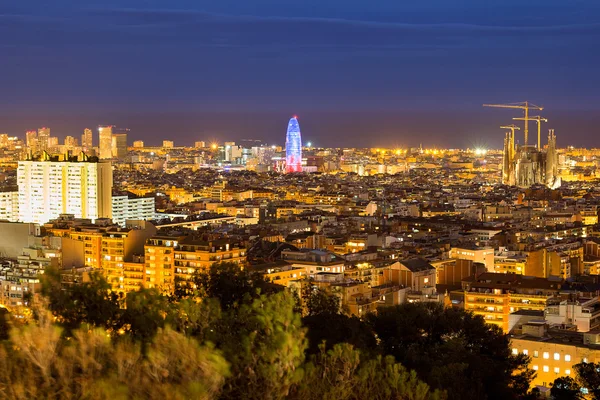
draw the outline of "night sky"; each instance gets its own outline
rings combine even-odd
[[[573,145],[600,146],[600,2],[596,0],[421,0],[417,1],[377,0],[162,0],[4,0],[0,4],[0,131],[23,136],[25,130],[47,125],[56,136],[80,135],[84,127],[111,124],[131,128],[130,141],[140,138],[153,145],[164,138],[175,139],[176,145],[192,144],[194,140],[258,139],[283,144],[288,117],[298,113],[304,139],[323,146],[391,146],[500,147],[503,135],[500,125],[509,123],[520,112],[482,108],[481,103],[531,101],[546,108],[541,114],[551,121],[543,129],[556,128],[559,146]]]

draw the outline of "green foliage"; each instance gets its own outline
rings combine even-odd
[[[59,320],[67,335],[72,331],[80,327],[84,323],[99,327],[104,327],[110,330],[114,330],[121,314],[118,294],[110,291],[111,285],[98,273],[90,273],[90,281],[64,288],[61,284],[60,270],[54,268],[47,268],[40,282],[42,283],[41,292],[49,301],[49,307],[52,312]]]
[[[330,351],[325,351],[325,346],[321,346],[320,352],[312,357],[311,362],[307,364],[305,377],[291,397],[295,399],[312,400],[328,399],[335,400],[366,399],[384,400],[389,399],[406,399],[415,400],[438,399],[444,398],[444,394],[439,392],[431,393],[427,384],[420,381],[414,371],[409,371],[401,365],[395,362],[392,356],[385,357],[379,356],[373,359],[361,360],[361,353],[348,344],[336,344]]]
[[[512,355],[509,348],[509,339],[498,327],[487,324],[482,318],[463,311],[444,307],[434,303],[408,303],[399,306],[380,309],[377,315],[370,315],[367,319],[380,340],[383,354],[393,355],[396,360],[408,368],[416,370],[419,377],[435,389],[443,389],[447,391],[449,399],[515,399],[527,392],[534,371],[527,369],[529,358],[521,354],[517,356]]]
[[[169,311],[169,305],[166,297],[162,296],[158,290],[154,289],[143,289],[139,291],[130,293],[126,296],[126,309],[123,314],[121,320],[121,325],[131,336],[134,340],[138,340],[144,343],[149,342],[160,328],[165,327],[165,320]]]
[[[583,395],[581,392],[581,387],[573,378],[569,377],[559,377],[553,382],[552,387],[550,393],[554,400],[578,400],[583,399]]]
[[[10,324],[9,321],[10,315],[7,309],[5,308],[0,308],[0,341],[5,340],[7,340],[9,337]]]
[[[333,315],[341,313],[341,299],[330,291],[322,288],[314,287],[310,284],[305,285],[302,292],[302,299],[305,306],[308,316],[325,315]]]
[[[218,299],[223,310],[227,310],[240,304],[247,298],[257,298],[261,293],[265,294],[272,293],[279,291],[276,285],[269,284],[261,275],[249,272],[248,270],[242,269],[239,265],[234,263],[223,262],[213,264],[207,272],[198,274],[194,276],[194,282],[199,292],[203,297]]]
[[[43,310],[39,310],[37,323],[11,330],[11,340],[0,346],[0,399],[118,399],[142,398],[147,399],[213,399],[217,397],[228,372],[227,363],[219,353],[210,346],[201,346],[194,340],[169,329],[159,329],[153,340],[149,343],[147,357],[142,356],[140,345],[130,340],[112,341],[103,329],[74,330],[69,338],[61,336],[61,328],[53,324],[53,317]]]
[[[172,304],[169,313],[167,322],[178,331],[190,336],[197,338],[201,343],[207,340],[212,340],[214,329],[222,318],[222,314],[219,301],[217,299],[209,298],[201,299],[187,298],[176,303]]]
[[[486,400],[536,398],[533,392],[526,396],[534,372],[527,368],[529,360],[525,355],[511,355],[508,336],[472,314],[431,303],[418,303],[380,309],[377,315],[369,315],[362,319],[346,315],[341,310],[339,297],[324,289],[304,289],[301,298],[306,314],[303,318],[298,297],[231,263],[219,263],[194,278],[194,285],[170,299],[152,288],[128,294],[124,300],[109,292],[110,286],[100,275],[93,275],[90,282],[62,288],[59,271],[49,270],[43,280],[43,290],[56,321],[44,310],[36,313],[37,322],[20,328],[12,328],[9,341],[0,346],[0,398],[54,398],[123,399],[127,398],[272,399],[405,399],[409,400],[444,399]],[[600,389],[597,366],[585,365],[579,377],[581,386]],[[557,381],[556,390],[569,389],[572,383]],[[44,304],[39,298],[33,303]]]
[[[317,314],[303,317],[303,324],[308,330],[307,335],[309,342],[308,354],[313,354],[317,353],[322,343],[325,343],[326,348],[330,349],[335,345],[341,343],[347,343],[364,352],[372,352],[376,350],[377,345],[375,337],[370,327],[357,317],[340,314]]]
[[[600,363],[580,363],[574,366],[577,377],[577,382],[582,388],[586,388],[589,394],[593,400],[600,400]]]
[[[262,295],[248,303],[244,303],[237,309],[233,309],[226,313],[217,333],[218,345],[231,365],[232,375],[226,382],[224,398],[239,399],[281,399],[287,396],[291,387],[302,379],[302,366],[306,347],[305,330],[302,326],[300,315],[294,312],[295,301],[291,293],[283,292],[268,296]]]

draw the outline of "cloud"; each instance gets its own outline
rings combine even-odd
[[[359,27],[406,31],[419,31],[470,32],[495,33],[499,34],[522,33],[580,33],[594,31],[600,33],[600,23],[586,23],[535,25],[491,25],[468,23],[422,23],[388,22],[373,20],[368,20],[322,17],[248,15],[229,14],[195,10],[122,8],[88,9],[91,15],[119,15],[138,19],[138,22],[160,20],[178,23],[208,22],[265,23],[316,24],[336,25],[352,27]]]

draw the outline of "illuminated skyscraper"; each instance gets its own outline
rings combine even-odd
[[[127,133],[113,133],[112,138],[112,157],[121,160],[125,158],[127,154]]]
[[[286,137],[286,173],[297,172],[302,172],[302,147],[300,127],[296,116],[295,116],[289,120]]]
[[[38,129],[37,138],[37,150],[41,152],[49,150],[50,128],[44,127]]]
[[[26,142],[27,150],[33,154],[37,153],[37,131],[33,130],[31,130],[26,132]]]
[[[99,136],[99,159],[112,159],[112,142],[113,126],[98,126]]]
[[[86,153],[91,151],[93,146],[93,137],[92,130],[88,128],[87,127],[82,135],[81,141],[81,145],[85,153],[86,151]]]

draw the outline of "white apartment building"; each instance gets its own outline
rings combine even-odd
[[[125,227],[127,220],[153,220],[155,217],[155,197],[138,197],[131,193],[127,192],[125,194],[112,195],[112,219],[115,224]]]
[[[17,175],[18,189],[18,218],[20,222],[43,224],[58,217],[62,214],[73,214],[75,218],[86,218],[94,220],[98,218],[111,218],[112,201],[112,171],[110,163],[84,160],[78,161],[72,159],[68,161],[47,160],[41,161],[19,161]]]
[[[18,191],[13,191],[11,192],[0,192],[0,220],[5,220],[11,222],[17,222],[19,217],[18,210]]]

